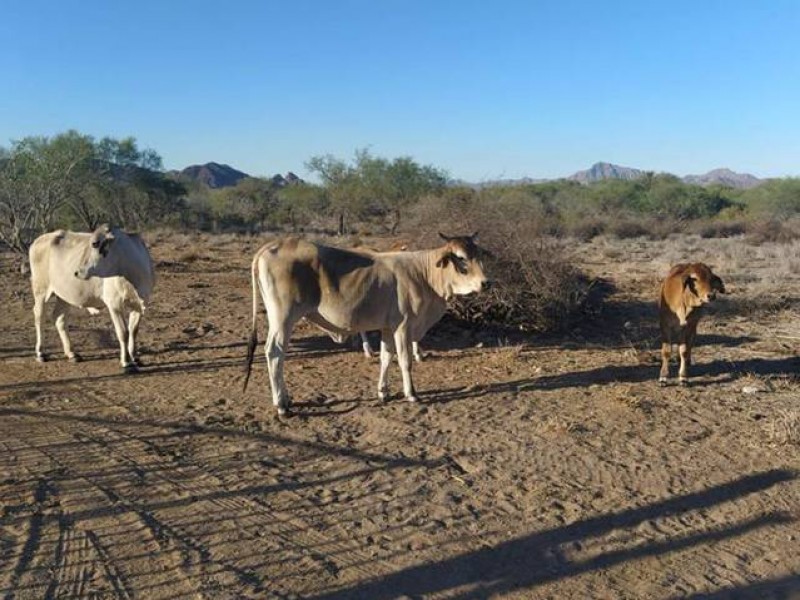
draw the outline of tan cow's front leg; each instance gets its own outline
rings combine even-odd
[[[403,382],[403,389],[406,400],[417,403],[418,399],[416,396],[411,375],[411,369],[412,365],[410,343],[406,329],[402,326],[394,333],[395,344]]]
[[[382,331],[380,351],[380,367],[378,383],[378,396],[379,400],[384,401],[388,398],[389,391],[388,380],[388,372],[395,350],[395,344],[392,332],[389,330]]]

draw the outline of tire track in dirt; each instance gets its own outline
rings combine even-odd
[[[224,516],[226,530],[220,527],[210,532],[203,528],[209,524],[205,519],[186,519],[183,511],[170,502],[157,502],[149,513],[157,515],[170,511],[171,528],[180,535],[197,540],[208,538],[209,556],[227,557],[231,564],[242,564],[249,576],[258,579],[261,587],[268,585],[272,591],[281,590],[287,594],[309,584],[306,579],[312,577],[316,586],[320,585],[320,576],[327,578],[333,586],[341,570],[350,569],[353,576],[364,578],[373,576],[377,565],[374,557],[361,551],[357,542],[350,537],[333,537],[324,533],[298,514],[312,506],[306,496],[277,480],[265,481],[262,474],[257,482],[243,477],[241,472],[227,471],[224,466],[192,459],[190,463],[179,461],[180,466],[164,457],[174,456],[171,449],[127,432],[125,427],[113,428],[92,424],[87,439],[104,448],[120,463],[137,464],[150,475],[152,491],[152,478],[160,481],[159,493],[167,498],[188,499],[194,505],[193,513]],[[242,556],[240,548],[243,541],[254,541],[264,549],[251,556]],[[327,473],[329,479],[354,476],[352,471]],[[263,571],[274,574],[266,583],[257,573]],[[274,559],[261,562],[262,556],[271,552],[278,554]],[[141,462],[143,456],[149,457],[147,464]],[[277,497],[265,499],[265,493]]]
[[[24,419],[16,418],[14,446],[17,453],[34,458],[37,454],[46,458],[59,469],[47,486],[58,491],[59,531],[47,549],[34,553],[38,561],[49,561],[53,574],[42,593],[44,597],[57,597],[65,590],[92,589],[113,591],[118,598],[130,598],[145,589],[147,598],[170,598],[179,595],[197,595],[186,577],[175,577],[175,560],[168,553],[160,552],[157,542],[147,531],[135,514],[114,505],[104,513],[97,508],[109,504],[109,496],[86,475],[86,469],[102,469],[107,462],[102,455],[90,451],[84,444],[76,443],[71,433],[59,427],[35,425],[36,434],[26,435],[27,424]],[[79,519],[75,517],[88,513],[100,513],[90,519]],[[58,455],[47,447],[52,443],[59,448]],[[77,562],[73,560],[75,554],[83,554],[85,558]],[[147,579],[147,585],[138,585],[141,579]],[[122,478],[119,472],[112,477]]]
[[[276,508],[272,500],[263,499],[263,493],[279,489],[280,506],[309,505],[308,498],[275,482],[265,482],[237,481],[237,473],[224,474],[212,463],[189,463],[167,443],[156,443],[153,439],[170,440],[173,436],[158,427],[147,427],[152,431],[131,433],[131,427],[122,424],[118,427],[82,422],[74,439],[80,443],[81,452],[49,457],[54,461],[73,471],[106,495],[105,503],[93,503],[107,506],[110,502],[119,507],[119,511],[99,510],[100,514],[118,519],[122,510],[132,510],[147,527],[156,543],[164,536],[200,556],[200,560],[183,558],[184,565],[199,562],[228,561],[228,571],[238,572],[239,583],[257,590],[266,585],[256,571],[270,570],[267,563],[261,564],[256,560],[269,551],[282,558],[275,561],[282,571],[268,582],[273,593],[281,590],[276,578],[290,581],[292,590],[319,584],[319,576],[327,577],[333,587],[342,568],[350,569],[351,576],[363,579],[375,575],[376,557],[360,550],[358,543],[349,536],[331,536],[317,530],[294,511]],[[187,518],[189,514],[224,515],[225,531],[220,526],[214,532],[202,531],[207,520]],[[264,548],[264,552],[241,557],[241,542],[253,541]],[[142,494],[130,481],[141,483],[146,472],[148,494]],[[92,401],[105,405],[108,401],[100,392],[89,392]],[[49,436],[63,450],[69,442]],[[93,465],[100,476],[86,473],[86,465]],[[334,478],[351,476],[351,472],[329,474]],[[192,504],[191,511],[179,506],[186,501]],[[95,448],[90,452],[84,447],[89,444]],[[389,566],[385,564],[381,570],[388,572]]]

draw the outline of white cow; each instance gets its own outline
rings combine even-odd
[[[292,330],[297,321],[304,317],[326,331],[342,335],[379,329],[382,334],[378,397],[385,400],[388,393],[387,373],[394,351],[398,354],[405,396],[408,401],[417,401],[411,375],[411,342],[422,338],[427,330],[445,314],[447,298],[480,291],[487,283],[480,259],[481,251],[474,242],[474,236],[448,237],[442,235],[447,244],[439,248],[414,252],[366,253],[331,247],[291,238],[270,241],[257,251],[252,264],[252,283],[253,319],[248,350],[244,390],[248,382],[257,339],[257,319],[259,290],[266,310],[269,326],[265,348],[274,404],[279,414],[286,414],[291,406],[283,375],[283,360]]]
[[[136,371],[136,338],[142,314],[152,292],[155,279],[153,265],[149,252],[139,236],[103,225],[90,234],[60,230],[44,234],[36,239],[29,249],[29,253],[36,333],[36,359],[42,362],[47,359],[42,351],[42,333],[41,324],[45,303],[55,295],[54,317],[66,357],[74,363],[80,359],[72,350],[67,330],[66,318],[69,305],[87,309],[92,314],[97,314],[105,305],[109,310],[120,346],[120,361],[122,368],[128,371]],[[129,311],[127,326],[124,317],[125,311]]]

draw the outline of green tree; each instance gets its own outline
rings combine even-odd
[[[401,157],[391,160],[372,156],[367,149],[356,150],[354,160],[350,163],[329,155],[312,157],[306,165],[309,170],[319,176],[328,195],[330,208],[337,215],[339,222],[339,233],[343,235],[345,219],[365,218],[374,215],[384,219],[388,217],[390,230],[395,233],[405,211],[423,196],[443,191],[447,182],[447,173],[429,165],[421,165],[409,157]]]

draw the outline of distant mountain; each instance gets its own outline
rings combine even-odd
[[[290,171],[284,176],[279,174],[274,175],[271,179],[271,181],[274,187],[281,188],[305,182],[295,174]]]
[[[616,165],[604,162],[599,162],[592,165],[588,170],[579,171],[566,178],[568,180],[577,181],[583,184],[587,184],[606,179],[614,179],[633,180],[642,177],[645,173],[645,171],[633,168]]]
[[[683,177],[683,181],[687,183],[704,186],[716,184],[738,188],[751,188],[757,186],[764,181],[752,175],[744,173],[738,173],[726,168],[718,168],[701,175],[688,175]]]
[[[199,182],[206,185],[211,188],[218,188],[234,186],[242,179],[249,177],[246,173],[236,170],[228,165],[211,162],[201,165],[192,165],[180,171],[179,177]]]

